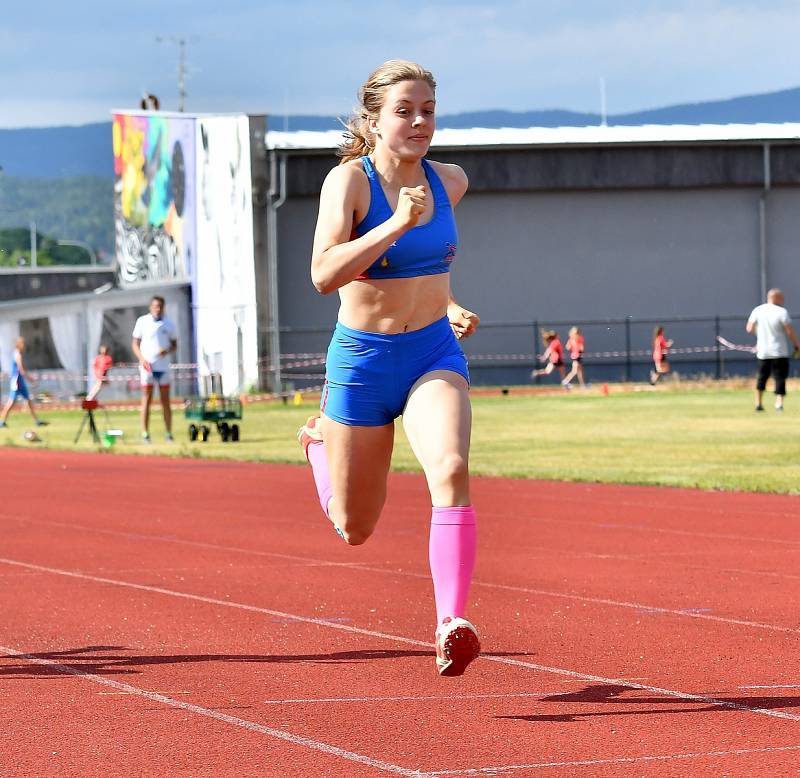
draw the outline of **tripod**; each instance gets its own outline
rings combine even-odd
[[[77,443],[82,433],[84,427],[88,420],[89,430],[95,443],[99,445],[101,442],[99,433],[94,416],[94,411],[100,407],[99,402],[95,399],[84,399],[81,404],[81,408],[85,411],[73,443]],[[108,413],[104,410],[106,414],[106,419],[108,424]]]

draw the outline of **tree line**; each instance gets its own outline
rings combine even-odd
[[[37,260],[39,264],[87,264],[87,250],[72,246],[59,246],[57,241],[68,240],[86,243],[96,252],[100,261],[110,262],[114,254],[115,237],[114,222],[113,177],[31,178],[0,175],[0,265],[18,265],[26,259],[30,261],[30,223],[34,222],[37,234]]]

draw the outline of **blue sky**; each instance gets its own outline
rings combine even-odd
[[[415,59],[433,71],[439,83],[439,112],[446,113],[492,108],[519,110],[558,108],[599,112],[599,77],[606,79],[608,112],[612,114],[684,102],[701,101],[785,89],[800,84],[800,16],[797,1],[678,0],[674,2],[598,0],[450,0],[405,4],[392,0],[344,1],[209,0],[113,3],[105,0],[9,2],[3,3],[0,34],[0,127],[77,124],[108,119],[110,108],[134,107],[144,89],[160,96],[163,108],[177,109],[177,44],[156,42],[156,36],[181,36],[187,40],[188,82],[187,110],[322,114],[344,114],[352,108],[358,87],[373,67],[390,58]]]

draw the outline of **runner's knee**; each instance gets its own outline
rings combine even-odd
[[[364,544],[368,540],[372,533],[372,531],[365,531],[361,528],[356,528],[352,529],[341,529],[341,535],[347,544],[352,546],[356,546]]]
[[[468,476],[468,464],[466,458],[460,454],[456,453],[452,453],[444,456],[440,459],[432,469],[431,475],[431,479],[434,484],[439,487],[459,487],[466,483]]]
[[[380,511],[349,511],[340,507],[341,503],[335,503],[333,509],[333,520],[342,538],[350,545],[356,546],[365,543],[372,534],[376,525]]]
[[[355,546],[364,544],[369,538],[373,532],[375,523],[366,524],[345,516],[343,520],[337,517],[336,521],[336,525],[342,538],[350,545]]]

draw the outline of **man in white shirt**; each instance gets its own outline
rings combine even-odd
[[[787,310],[784,306],[784,295],[780,289],[774,288],[769,290],[766,303],[758,306],[751,313],[746,326],[747,333],[756,335],[757,341],[756,354],[759,364],[756,388],[756,411],[764,411],[762,400],[768,378],[772,375],[774,379],[776,400],[775,409],[782,412],[786,390],[786,379],[789,373],[790,339],[795,351],[800,351],[800,345]]]
[[[173,322],[164,315],[165,302],[163,297],[155,296],[150,301],[149,313],[137,319],[132,336],[132,349],[139,362],[142,393],[141,415],[142,437],[146,443],[150,443],[149,425],[150,409],[154,383],[158,382],[167,441],[173,441],[171,429],[172,423],[170,401],[170,355],[177,350],[177,331]]]

